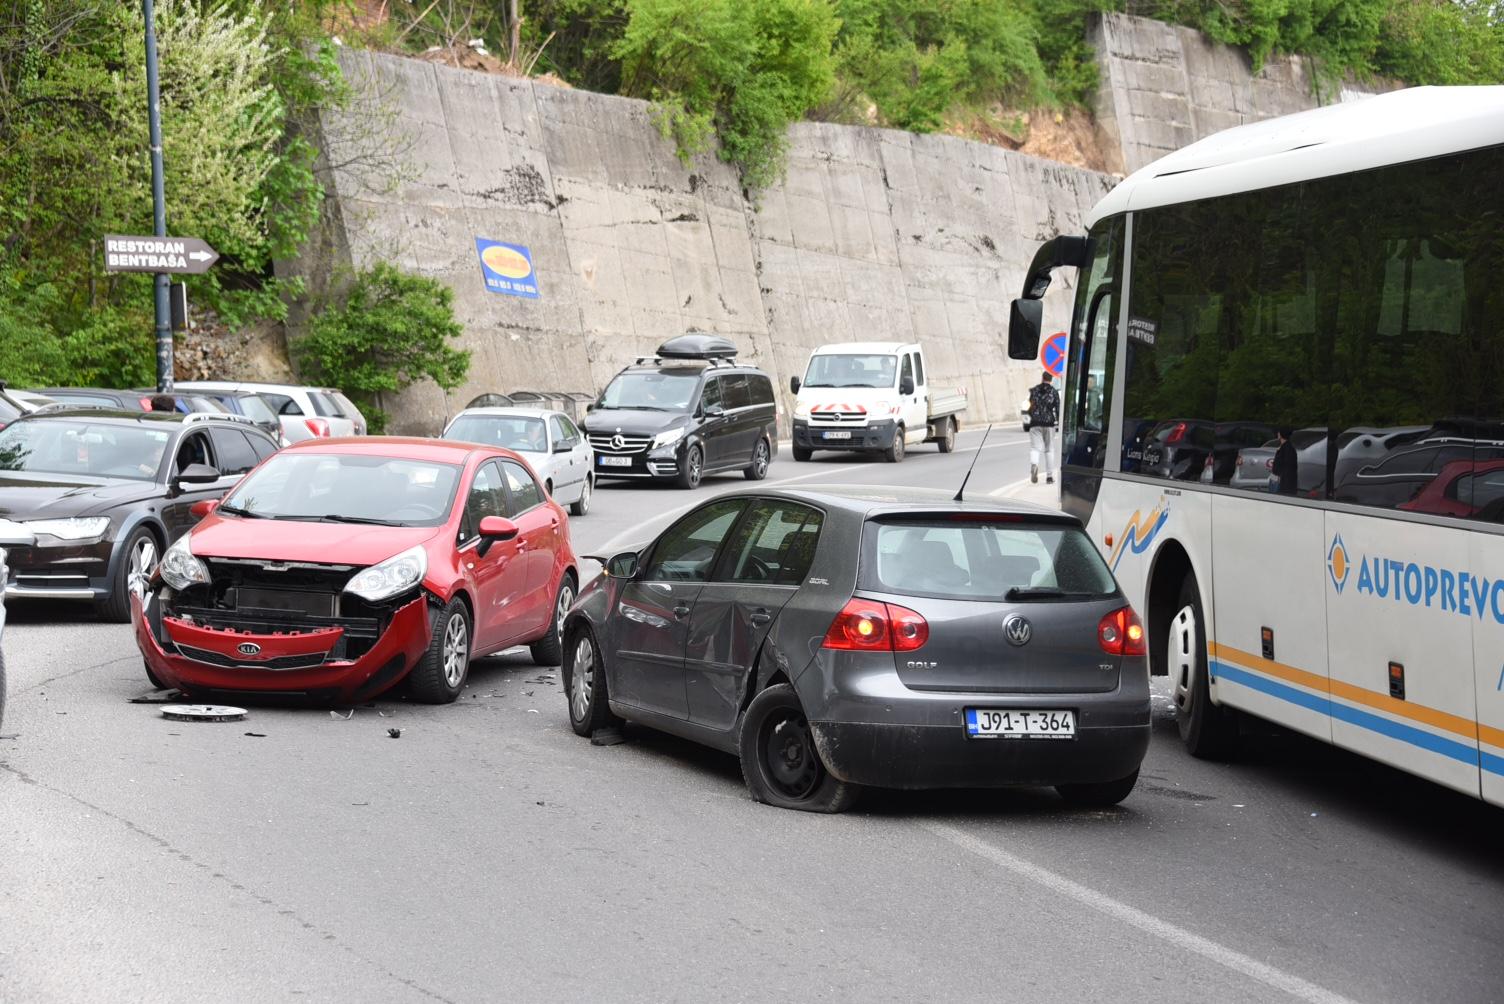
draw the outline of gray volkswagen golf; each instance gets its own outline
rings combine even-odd
[[[821,487],[748,490],[721,496],[687,513],[647,546],[606,557],[604,572],[585,588],[566,620],[564,677],[572,727],[584,737],[623,718],[739,755],[745,781],[756,800],[783,807],[832,813],[850,807],[863,786],[900,788],[1054,786],[1069,802],[1114,805],[1131,792],[1150,738],[1150,700],[1143,628],[1075,518],[1041,507],[999,500],[957,502],[942,492],[919,489]]]

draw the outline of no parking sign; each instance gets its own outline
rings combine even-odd
[[[1064,332],[1056,332],[1045,339],[1041,348],[1040,360],[1044,368],[1058,380],[1063,379],[1066,362],[1066,358],[1068,335]]]

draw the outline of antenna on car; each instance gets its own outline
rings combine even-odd
[[[978,448],[958,490],[953,499],[956,503],[964,501],[963,496],[964,490],[971,474],[981,453],[983,447],[992,428],[990,423],[984,432],[984,436]]]

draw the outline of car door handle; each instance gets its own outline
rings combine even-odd
[[[682,619],[690,614],[692,608],[688,605],[684,604],[679,604],[672,610],[677,619]]]
[[[771,613],[764,609],[758,609],[751,614],[749,618],[750,622],[755,626],[762,626],[771,622],[773,618]]]

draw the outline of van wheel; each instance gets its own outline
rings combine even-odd
[[[770,449],[766,439],[760,439],[755,448],[752,463],[749,467],[745,468],[743,473],[746,479],[752,481],[758,481],[764,479],[767,475],[771,459]]]
[[[828,772],[816,749],[811,728],[793,688],[785,683],[765,689],[753,700],[744,717],[739,736],[740,762],[745,782],[754,799],[765,804],[811,812],[834,813],[845,811],[854,804],[860,792],[858,785],[840,781]]]
[[[811,461],[813,450],[809,448],[793,446],[791,451],[794,461],[801,463]]]
[[[1204,614],[1195,577],[1188,574],[1182,584],[1175,613],[1170,618],[1162,644],[1167,657],[1166,664],[1171,684],[1179,733],[1190,755],[1202,759],[1224,759],[1235,753],[1239,732],[1236,711],[1212,704],[1209,693],[1209,668],[1207,656]]]
[[[1057,785],[1057,791],[1065,801],[1074,805],[1089,807],[1107,808],[1117,805],[1129,795],[1135,786],[1140,772],[1136,769],[1133,773],[1124,778],[1109,782]]]
[[[883,454],[886,461],[892,463],[901,463],[905,455],[904,428],[900,425],[895,432],[893,443]]]
[[[954,418],[945,418],[943,422],[943,431],[937,440],[939,452],[949,454],[955,449],[956,426]]]
[[[703,477],[703,454],[699,445],[692,445],[686,451],[684,460],[677,477],[677,483],[680,488],[693,489],[698,487]]]

